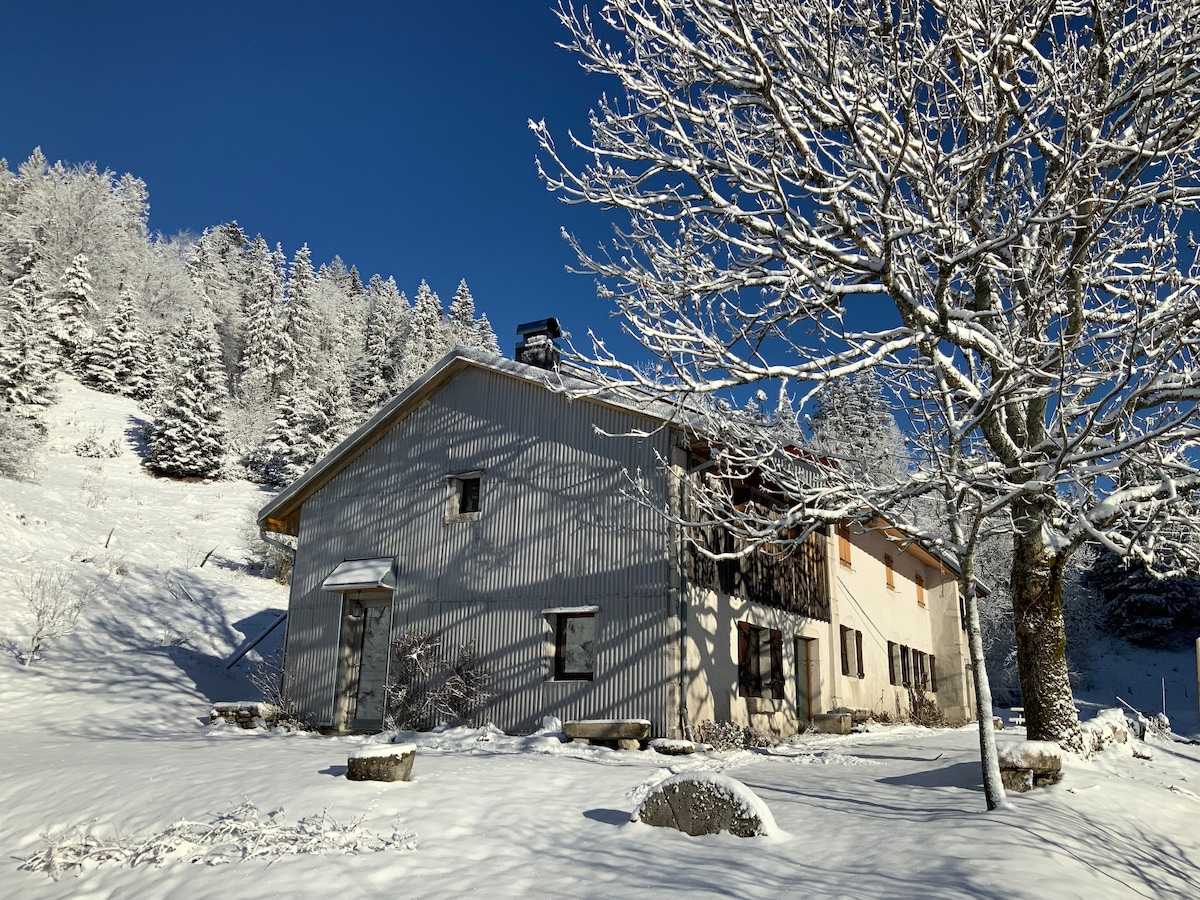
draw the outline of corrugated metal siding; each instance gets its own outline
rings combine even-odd
[[[345,558],[399,555],[396,629],[408,620],[449,632],[456,639],[476,639],[503,694],[487,713],[505,730],[530,730],[542,715],[665,718],[669,528],[658,514],[623,497],[624,469],[654,475],[655,451],[667,456],[670,439],[666,430],[646,439],[601,437],[594,428],[621,434],[638,423],[630,414],[567,398],[511,377],[472,368],[453,380],[303,505],[288,643],[289,691],[301,710],[319,722],[332,721],[340,596],[320,591],[321,581]],[[599,605],[602,649],[595,683],[545,683],[542,608],[583,603]],[[448,474],[483,469],[482,514],[477,522],[444,523]],[[666,478],[654,477],[662,506],[666,501]]]

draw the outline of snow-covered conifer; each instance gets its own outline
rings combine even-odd
[[[78,366],[81,361],[81,352],[95,337],[88,320],[89,316],[97,310],[93,295],[92,277],[89,269],[87,256],[81,253],[76,255],[62,278],[62,288],[59,294],[57,309],[58,322],[55,335],[61,346],[64,358]]]
[[[157,356],[149,336],[142,327],[133,293],[122,284],[117,305],[106,318],[102,331],[88,350],[83,375],[84,382],[105,392],[143,399],[150,397],[157,387]]]
[[[224,455],[225,430],[222,424],[222,407],[225,396],[225,381],[218,342],[212,325],[190,314],[171,337],[173,359],[149,439],[150,452],[147,464],[152,470],[168,475],[182,477],[211,475],[220,469]]]
[[[834,379],[823,386],[817,398],[811,422],[813,447],[820,455],[836,460],[841,468],[883,484],[897,483],[903,475],[904,440],[886,399],[882,383],[874,371],[868,370],[858,374]]]
[[[21,262],[17,276],[8,287],[0,323],[0,405],[9,410],[50,405],[57,397],[56,379],[59,362],[58,346],[53,337],[55,320],[44,293],[35,276],[33,255],[26,253]]]

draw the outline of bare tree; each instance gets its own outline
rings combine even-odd
[[[75,587],[70,570],[58,567],[37,569],[15,579],[34,620],[34,626],[22,661],[24,666],[29,667],[39,655],[46,642],[75,632],[82,612],[86,608],[97,588],[95,582],[83,588]]]
[[[785,508],[747,516],[719,489],[705,491],[703,512],[761,543],[796,523],[893,512],[900,496],[936,495],[944,512],[943,538],[969,581],[979,538],[996,518],[1012,521],[1012,590],[1020,675],[1030,737],[1075,743],[1079,732],[1065,661],[1061,588],[1066,562],[1087,541],[1154,563],[1166,519],[1186,512],[1200,477],[1196,462],[1200,319],[1195,246],[1180,227],[1200,197],[1200,4],[1193,0],[902,0],[886,4],[848,0],[608,0],[595,20],[569,6],[559,11],[584,69],[617,79],[621,94],[598,102],[589,135],[559,149],[545,123],[530,123],[543,149],[543,177],[564,200],[623,211],[629,219],[608,250],[573,247],[625,318],[627,330],[660,361],[661,379],[624,365],[598,344],[593,356],[614,378],[695,396],[783,378],[812,384],[877,367],[907,404],[918,469],[904,485],[873,486],[828,473],[823,487],[810,488],[791,474],[795,458],[737,416],[713,420],[730,470],[758,467],[792,500]]]

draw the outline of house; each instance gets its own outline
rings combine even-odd
[[[911,686],[922,685],[952,723],[972,719],[967,648],[955,575],[949,565],[889,528],[850,525],[812,535],[793,553],[716,562],[690,549],[660,511],[686,502],[687,473],[703,464],[704,451],[666,409],[648,408],[610,390],[572,399],[554,386],[589,387],[553,370],[554,353],[523,353],[532,365],[457,347],[260,511],[260,529],[298,538],[286,632],[284,692],[301,715],[332,730],[379,730],[383,725],[390,640],[407,627],[436,632],[455,644],[474,640],[496,694],[482,715],[509,733],[530,733],[546,717],[650,720],[654,736],[679,737],[699,720],[731,721],[786,735],[803,727],[812,716],[841,706],[899,714],[909,708]],[[633,503],[626,494],[630,478],[639,478],[652,503]],[[729,540],[715,530],[702,540]]]

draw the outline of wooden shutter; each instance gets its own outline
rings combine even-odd
[[[854,632],[855,638],[855,646],[857,665],[857,674],[859,678],[865,677],[865,672],[863,656],[863,635],[860,629]]]
[[[907,646],[902,645],[900,649],[902,685],[906,686],[911,686],[911,667],[910,652]]]
[[[778,700],[784,698],[783,652],[782,631],[775,629],[770,629],[770,686],[771,698]]]
[[[851,567],[852,563],[851,554],[850,531],[848,524],[842,523],[837,527],[839,550],[839,558],[840,564],[846,567]]]
[[[924,583],[923,575],[919,572],[914,575],[914,579],[916,586],[917,602],[920,607],[925,607],[926,603]]]
[[[754,681],[754,671],[751,666],[751,624],[744,621],[737,621],[736,625],[738,634],[738,690],[739,696],[756,696]]]
[[[849,629],[845,626],[840,626],[841,664],[842,674],[847,677],[850,673],[850,667],[848,637]]]
[[[936,657],[932,653],[928,658],[929,666],[930,692],[937,693]]]
[[[886,587],[890,590],[895,590],[894,569],[894,563],[891,555],[885,553],[884,559],[886,574]]]
[[[889,683],[893,685],[897,684],[896,661],[895,655],[896,647],[895,642],[887,641],[888,664],[889,676]]]

